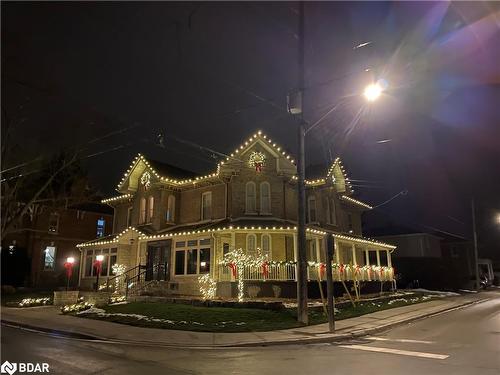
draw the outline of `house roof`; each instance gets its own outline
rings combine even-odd
[[[170,164],[149,158],[145,156],[152,168],[157,171],[160,175],[182,180],[187,179],[192,179],[198,176],[198,174],[194,172],[174,166]]]

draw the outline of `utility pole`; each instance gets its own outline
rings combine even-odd
[[[479,291],[480,287],[479,275],[478,254],[477,235],[476,226],[475,209],[475,205],[474,198],[472,198],[471,201],[472,220],[474,248],[475,270],[475,272],[476,290]]]
[[[305,51],[304,46],[304,0],[299,3],[298,54],[298,88],[297,97],[300,108],[300,112],[298,115],[298,157],[297,161],[298,177],[298,209],[297,258],[297,317],[298,321],[304,324],[308,325],[307,292],[307,271],[306,248],[305,208],[305,132],[303,111],[304,95],[304,55]]]
[[[327,297],[328,313],[329,331],[334,333],[335,329],[334,306],[335,306],[334,295],[333,281],[332,266],[332,252],[334,249],[334,240],[331,234],[327,234],[325,243],[326,253],[326,262],[327,284]]]

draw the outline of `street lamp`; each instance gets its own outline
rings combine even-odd
[[[75,262],[75,258],[73,257],[69,257],[66,259],[66,263],[65,261],[64,266],[66,270],[67,282],[66,291],[68,291],[71,277],[72,276],[73,266]]]
[[[99,289],[99,278],[101,270],[102,263],[104,259],[104,255],[96,255],[96,259],[94,265],[96,269],[96,291],[100,290]]]
[[[313,125],[306,130],[305,127],[306,122],[303,117],[303,86],[303,76],[299,77],[300,89],[288,95],[287,100],[288,112],[298,119],[298,158],[297,156],[298,192],[297,196],[298,202],[297,241],[297,270],[296,274],[297,280],[297,317],[299,321],[307,325],[308,323],[307,300],[307,270],[306,247],[305,212],[306,203],[305,188],[305,134],[310,130],[318,125],[326,116],[324,116]],[[380,79],[375,83],[368,85],[363,92],[365,99],[370,102],[376,101],[388,86],[386,80]],[[300,47],[299,58],[301,69],[298,70],[303,72],[303,2],[301,2],[301,10]],[[333,280],[327,280],[328,285],[328,300],[333,299]],[[334,326],[331,322],[330,329],[334,330]],[[331,267],[327,267],[327,272],[331,272]]]

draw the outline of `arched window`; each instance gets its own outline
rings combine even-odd
[[[139,223],[142,224],[146,222],[146,200],[145,198],[141,198],[140,203],[140,212]]]
[[[252,182],[247,182],[246,187],[246,213],[252,214],[256,213],[256,187],[255,183],[251,181]]]
[[[271,213],[271,203],[270,188],[270,184],[267,182],[262,182],[260,185],[260,213],[263,214],[267,214]]]
[[[261,237],[261,250],[263,255],[267,255],[269,260],[271,257],[271,236],[268,234],[263,234]]]
[[[201,212],[201,220],[211,220],[212,218],[212,193],[210,192],[204,192],[203,194],[202,192],[201,207],[202,205]]]
[[[174,222],[175,218],[175,196],[171,195],[169,195],[167,202],[166,221],[169,222]]]
[[[246,240],[246,246],[247,254],[250,255],[255,255],[256,253],[256,235],[254,234],[248,234]]]
[[[314,196],[309,196],[308,199],[308,222],[315,222],[317,221],[316,216],[316,200]]]
[[[154,210],[154,197],[152,196],[149,197],[148,208],[148,222],[151,222],[153,218]]]

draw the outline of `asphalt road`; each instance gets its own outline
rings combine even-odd
[[[414,322],[377,335],[359,340],[333,344],[297,345],[254,348],[210,349],[192,349],[152,347],[140,347],[123,344],[114,344],[57,337],[3,326],[1,342],[2,361],[19,362],[47,362],[50,366],[50,374],[137,374],[141,375],[160,374],[318,374],[482,374],[500,374],[500,293],[488,293],[493,300]]]

